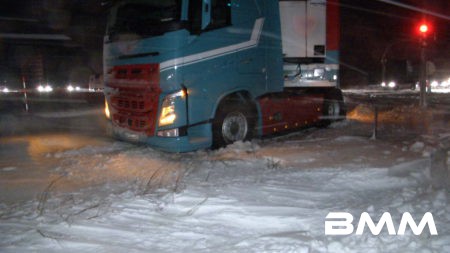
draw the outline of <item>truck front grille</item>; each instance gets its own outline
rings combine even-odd
[[[115,125],[135,131],[144,132],[149,136],[154,136],[158,113],[159,97],[161,93],[159,86],[159,66],[152,64],[143,64],[141,65],[133,65],[117,66],[113,68],[111,75],[113,77],[107,82],[107,86],[116,88],[116,92],[109,95],[112,109],[112,120]]]

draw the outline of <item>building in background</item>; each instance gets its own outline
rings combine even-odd
[[[49,83],[57,87],[63,87],[70,83],[75,83],[79,86],[88,88],[90,76],[102,72],[102,39],[104,27],[102,25],[103,19],[101,5],[98,1],[84,1],[60,0],[32,1],[26,0],[17,2],[9,1],[0,7],[0,79],[1,85],[6,85],[12,88],[22,88],[22,80],[25,80],[28,88],[34,88],[41,84]]]

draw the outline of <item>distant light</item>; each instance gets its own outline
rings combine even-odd
[[[10,90],[6,87],[5,86],[2,90],[3,93],[8,93],[9,91]]]
[[[420,24],[419,31],[423,34],[424,34],[428,32],[428,30],[429,30],[427,25],[426,24],[422,24],[421,26]]]
[[[436,89],[431,92],[435,93],[450,93],[450,88],[444,88],[440,89]]]
[[[449,80],[444,80],[441,84],[441,86],[446,88],[450,87],[450,78],[447,79]]]
[[[52,92],[53,90],[53,89],[50,85],[46,85],[45,87],[45,91],[48,92]]]
[[[46,92],[48,93],[53,91],[53,88],[49,85],[48,84],[44,86],[43,85],[39,85],[37,88],[38,91],[41,92]]]
[[[77,91],[81,91],[81,88],[79,86],[75,86],[75,87],[72,85],[68,85],[67,87],[67,91],[70,92]]]

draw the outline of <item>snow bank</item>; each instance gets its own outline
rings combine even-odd
[[[356,135],[354,130],[362,128],[361,132],[367,130],[357,121],[339,122],[330,129],[308,131],[278,138],[237,143],[216,151],[201,151],[185,154],[167,154],[145,147],[115,142],[106,143],[102,146],[86,146],[74,150],[53,152],[47,155],[48,159],[56,159],[59,165],[56,176],[49,179],[47,188],[38,190],[39,194],[35,200],[15,205],[0,204],[0,252],[286,252],[450,252],[450,200],[448,185],[432,185],[436,166],[444,169],[436,176],[443,179],[449,163],[447,154],[436,158],[436,151],[442,151],[448,138],[448,131],[437,131],[445,121],[432,125],[437,127],[418,134],[414,131],[405,133],[406,126],[389,134],[399,134],[396,138],[385,140],[373,140],[363,135]],[[362,212],[368,212],[376,223],[384,212],[390,212],[397,229],[402,213],[410,212],[417,223],[427,211],[432,213],[439,235],[431,235],[426,227],[422,235],[414,235],[409,229],[404,236],[390,236],[385,228],[377,237],[367,230],[361,235],[331,236],[324,233],[325,218],[329,212],[349,212],[355,217],[354,226]],[[4,168],[0,174],[13,173],[12,169]],[[75,190],[67,189],[76,184],[83,185]]]
[[[349,166],[342,162],[329,167],[304,168],[304,160],[308,156],[293,144],[286,145],[282,143],[271,145],[246,142],[235,144],[225,149],[213,152],[201,151],[184,156],[160,153],[146,148],[129,148],[117,144],[110,149],[98,148],[103,153],[101,162],[94,157],[97,166],[89,169],[108,174],[125,168],[135,171],[135,179],[121,180],[125,185],[111,183],[98,187],[94,185],[79,192],[55,194],[16,208],[2,208],[0,229],[2,233],[0,244],[3,252],[124,252],[353,252],[450,252],[450,211],[448,191],[430,188],[430,170],[428,160],[422,159],[401,163],[391,167],[371,167],[347,168],[355,166],[351,160]],[[425,212],[432,212],[439,232],[439,236],[430,236],[426,228],[423,236],[416,236],[409,232],[404,236],[390,236],[385,230],[378,237],[370,234],[342,236],[324,236],[324,223],[326,215],[333,211],[345,211],[353,214],[356,220],[362,212],[367,211],[375,219],[388,210],[398,226],[402,212],[411,212],[415,219],[419,220]],[[183,178],[165,178],[172,183],[164,183],[164,187],[146,191],[145,179],[157,179],[151,173],[143,175],[145,170],[136,168],[145,166],[149,169],[164,166],[165,171],[183,171]],[[366,145],[369,140],[348,136],[333,138],[332,143],[345,143],[349,145]],[[88,162],[81,162],[66,170],[68,177],[83,178],[83,168]],[[87,147],[82,149],[63,153],[60,157],[67,159],[86,156],[93,148]],[[266,151],[271,149],[279,149],[269,160]],[[119,154],[113,150],[122,150]]]

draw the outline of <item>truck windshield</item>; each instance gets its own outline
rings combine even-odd
[[[124,4],[117,5],[111,9],[108,27],[109,40],[113,41],[130,40],[155,36],[161,35],[167,32],[177,30],[183,27],[181,20],[181,0],[167,0],[163,1],[157,0],[149,0],[147,1],[128,1]]]

